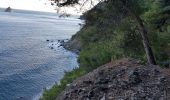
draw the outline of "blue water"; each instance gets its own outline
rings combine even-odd
[[[28,13],[30,14],[24,13],[14,12],[10,13],[0,12],[0,100],[37,100],[40,96],[44,88],[49,88],[54,84],[59,82],[59,81],[63,76],[65,71],[70,71],[78,66],[77,61],[77,55],[68,51],[61,47],[58,47],[59,45],[57,41],[61,39],[68,39],[79,30],[79,25],[78,25],[81,21],[77,19],[73,18],[58,18],[56,14],[40,13]],[[51,49],[52,46],[55,49]],[[50,40],[49,42],[45,40]]]

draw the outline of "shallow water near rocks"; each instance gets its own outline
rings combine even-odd
[[[75,18],[58,18],[56,14],[40,13],[29,13],[22,11],[22,13],[17,12],[8,13],[0,12],[0,100],[37,100],[41,95],[44,88],[50,88],[53,84],[58,82],[63,76],[65,71],[70,71],[78,66],[77,61],[77,55],[68,51],[58,45],[61,45],[56,41],[63,39],[68,39],[79,30],[79,25],[78,25],[81,21]]]

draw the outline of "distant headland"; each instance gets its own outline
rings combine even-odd
[[[5,12],[11,12],[13,10],[11,9],[13,8],[9,7],[5,9]]]

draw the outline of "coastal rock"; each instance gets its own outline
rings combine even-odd
[[[169,75],[170,70],[168,69],[163,69],[158,66],[150,65],[146,65],[144,66],[139,64],[137,60],[131,59],[124,59],[118,61],[112,62],[100,67],[84,76],[81,77],[70,84],[70,86],[65,89],[57,99],[58,100],[170,100],[170,73]]]
[[[11,7],[9,7],[5,9],[5,12],[11,12],[12,11]]]
[[[78,35],[74,35],[70,40],[66,40],[68,41],[62,43],[62,46],[68,50],[69,50],[77,54],[79,54],[79,53],[81,49],[81,44],[80,39],[76,36]]]

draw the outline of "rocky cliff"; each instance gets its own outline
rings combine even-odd
[[[100,67],[86,75],[76,80],[71,84],[68,84],[68,86],[65,90],[57,99],[58,100],[170,100],[170,82],[169,69],[163,69],[158,66],[143,65],[139,64],[137,60],[131,59],[123,59],[121,60],[112,62]]]

